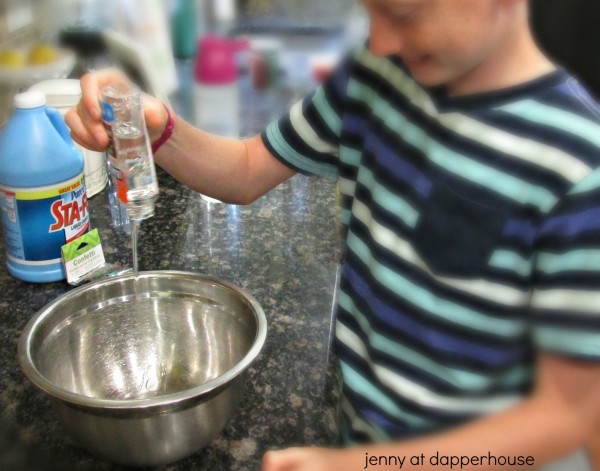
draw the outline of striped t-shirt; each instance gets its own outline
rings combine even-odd
[[[441,89],[426,89],[413,80],[397,58],[378,58],[363,47],[340,66],[324,84],[266,129],[262,139],[275,156],[298,171],[337,179],[342,196],[346,241],[336,325],[336,347],[343,373],[345,437],[348,443],[408,437],[445,428],[513,405],[532,389],[535,352],[542,350],[590,360],[600,360],[600,116],[598,106],[576,80],[560,69],[536,80],[507,89],[465,97],[450,97]]]

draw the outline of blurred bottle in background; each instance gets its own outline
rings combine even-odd
[[[266,90],[275,88],[279,85],[280,67],[280,58],[282,51],[282,43],[277,37],[261,37],[252,40],[250,44],[249,62],[248,65],[250,73],[252,85],[255,90]]]
[[[205,36],[199,40],[198,52],[195,63],[194,72],[195,84],[194,88],[196,123],[203,130],[224,136],[239,137],[239,76],[236,58],[237,47],[242,43],[234,40],[218,36]]]
[[[369,32],[369,20],[365,9],[361,2],[355,1],[345,22],[342,37],[342,52],[347,52],[362,44],[367,40]]]
[[[194,66],[194,97],[196,121],[197,126],[206,131],[223,136],[236,137],[240,136],[239,72],[236,58],[236,54],[240,47],[244,47],[244,42],[219,36],[204,36],[199,40],[197,54]],[[218,200],[202,195],[207,202],[218,202]]]
[[[205,28],[207,34],[219,35],[224,36],[230,33],[231,30],[235,24],[238,14],[236,0],[200,0],[202,13],[205,18]]]
[[[201,29],[198,4],[198,0],[172,0],[171,9],[170,26],[174,57],[185,59],[192,58],[196,55],[197,41]]]

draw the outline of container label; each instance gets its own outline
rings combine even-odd
[[[7,254],[8,258],[23,264],[38,265],[55,263],[61,261],[61,246],[89,231],[90,226],[83,173],[77,177],[55,185],[32,188],[15,188],[0,186],[0,202]]]
[[[62,254],[68,283],[74,285],[78,284],[92,272],[105,264],[105,260],[98,231],[99,230],[95,229],[62,246]]]

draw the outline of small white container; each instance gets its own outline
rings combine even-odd
[[[76,79],[52,79],[37,83],[30,87],[30,90],[35,90],[43,92],[46,96],[47,105],[55,108],[64,116],[73,107],[77,105],[81,97],[80,81]],[[93,196],[102,191],[108,182],[104,153],[89,150],[75,143],[76,148],[81,152],[84,158],[84,174],[86,185],[86,194],[88,198]]]

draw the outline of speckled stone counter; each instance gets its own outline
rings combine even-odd
[[[180,270],[210,274],[243,287],[261,303],[268,318],[268,337],[262,353],[250,370],[246,392],[240,407],[220,436],[201,451],[179,462],[160,468],[171,470],[259,470],[262,453],[269,449],[298,445],[335,443],[337,438],[336,407],[339,380],[331,347],[332,319],[340,253],[335,186],[332,182],[297,175],[252,205],[244,206],[209,203],[159,170],[161,195],[157,204],[155,217],[142,224],[139,237],[139,270]],[[57,469],[74,470],[116,470],[122,467],[100,461],[83,450],[64,432],[47,398],[35,389],[22,373],[16,359],[17,343],[22,329],[35,312],[59,295],[72,289],[67,283],[31,284],[14,279],[6,271],[4,247],[0,246],[0,469],[15,470]],[[89,200],[92,225],[99,229],[107,261],[131,267],[131,244],[127,234],[112,224],[105,190]],[[251,97],[246,97],[246,106],[252,106]],[[257,131],[247,124],[246,133]],[[261,127],[255,116],[252,126]]]

